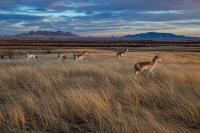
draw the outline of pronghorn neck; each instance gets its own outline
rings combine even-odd
[[[123,52],[122,50],[122,54],[124,54],[128,51],[127,50],[126,48]]]
[[[154,60],[156,61],[152,61],[155,66],[158,62],[158,60]]]
[[[154,59],[152,61],[152,66],[155,67],[157,65],[158,61],[158,60],[155,56]]]

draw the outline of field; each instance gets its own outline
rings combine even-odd
[[[27,61],[23,54],[13,59],[0,59],[0,130],[3,132],[59,132],[80,133],[95,132],[110,133],[187,133],[200,132],[200,52],[170,52],[160,51],[159,54],[163,61],[159,63],[155,70],[155,76],[147,77],[145,73],[138,77],[135,77],[134,64],[139,61],[147,61],[152,60],[156,52],[149,51],[137,52],[131,49],[126,57],[120,59],[116,59],[114,50],[106,50],[88,49],[89,53],[86,57],[83,62],[74,63],[71,58],[70,50],[65,52],[69,58],[64,63],[58,62],[56,54],[40,54],[38,60]]]

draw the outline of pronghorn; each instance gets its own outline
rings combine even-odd
[[[128,49],[124,49],[123,51],[117,52],[116,56],[119,58],[120,57],[126,56],[126,55],[128,51]]]
[[[9,59],[13,59],[13,56],[12,55],[8,55]]]
[[[135,68],[136,76],[140,73],[144,71],[147,71],[149,76],[150,72],[153,74],[153,71],[156,66],[159,60],[160,62],[161,60],[161,59],[157,54],[153,59],[152,61],[146,62],[140,62],[135,64]]]
[[[82,52],[74,52],[74,61],[76,62],[80,60],[84,61],[83,60],[84,58],[88,52],[86,51]]]
[[[66,61],[64,60],[68,58],[63,54],[60,54],[59,52],[58,59],[62,62]]]
[[[39,59],[37,58],[39,57],[33,54],[27,54],[27,60],[35,59]]]

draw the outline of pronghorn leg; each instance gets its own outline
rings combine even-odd
[[[136,77],[137,75],[138,77],[139,71],[136,71],[135,75],[136,73]]]
[[[153,76],[154,77],[155,77],[154,73],[151,69],[151,72]]]
[[[147,73],[147,77],[149,77],[151,70],[148,70]]]
[[[138,69],[136,72],[136,76],[141,76],[142,71],[138,71]]]
[[[64,63],[66,61],[66,57],[64,57],[63,60]]]
[[[63,62],[63,58],[61,56],[59,60],[61,62]]]

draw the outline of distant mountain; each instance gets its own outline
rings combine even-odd
[[[138,34],[132,35],[127,35],[122,37],[131,38],[147,39],[179,39],[192,38],[190,37],[189,37],[181,35],[177,35],[170,33],[162,33],[152,32],[149,32],[145,33]]]
[[[54,36],[52,37],[57,36],[55,37],[61,36],[65,36],[74,37],[79,36],[71,33],[71,32],[56,31],[31,31],[28,33],[19,34],[18,36],[33,36],[31,35],[36,36]]]

